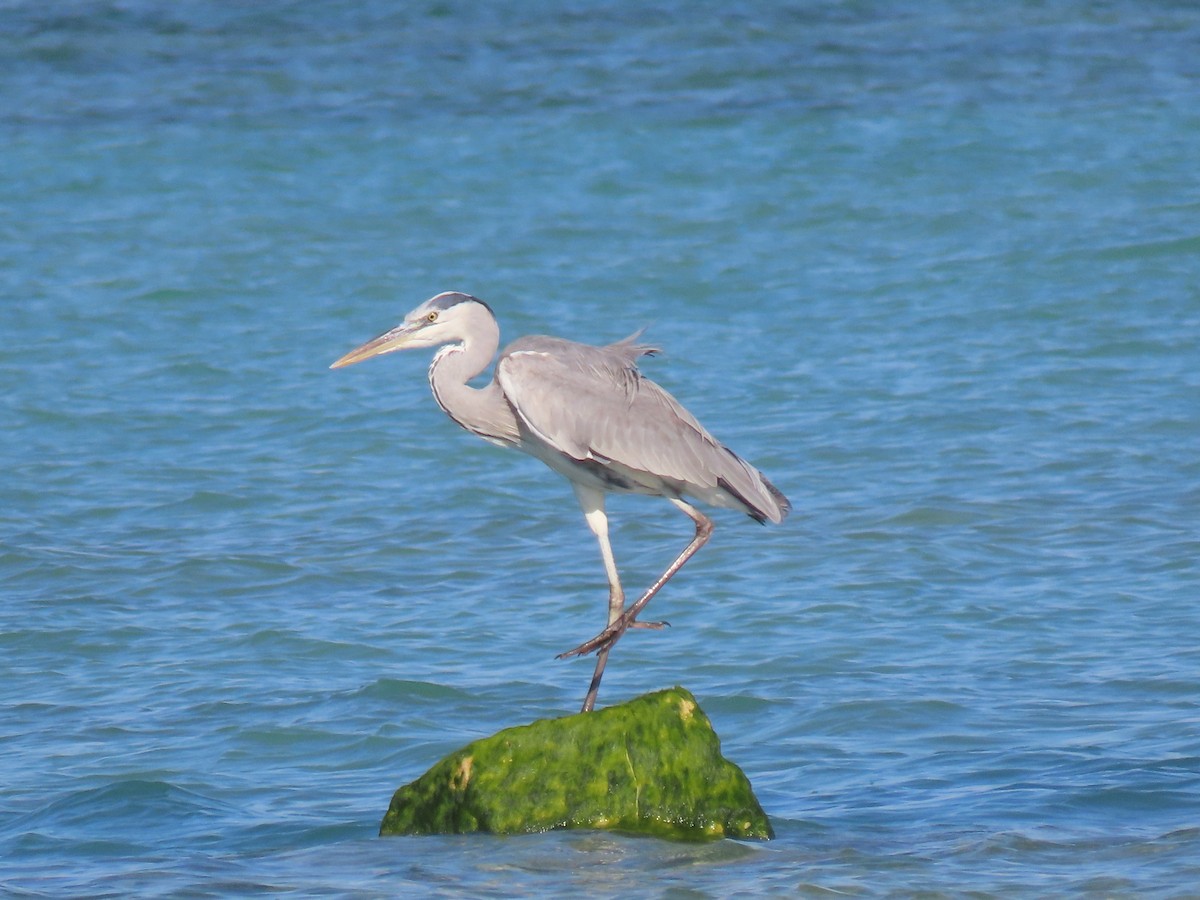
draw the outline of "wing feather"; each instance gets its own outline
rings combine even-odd
[[[636,343],[636,335],[616,344],[596,347],[543,336],[520,339],[504,351],[496,367],[496,378],[530,438],[578,463],[606,467],[618,481],[632,482],[641,492],[677,496],[688,494],[711,504],[743,509],[757,518],[779,519],[785,514],[765,479],[754,468],[719,443],[673,396],[639,372],[636,362],[655,349]]]

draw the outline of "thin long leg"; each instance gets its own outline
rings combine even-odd
[[[576,495],[588,525],[597,538],[605,568],[610,590],[608,614],[608,626],[612,626],[621,619],[624,606],[624,595],[608,535],[608,522],[605,510],[605,494],[597,489],[573,483]],[[602,677],[611,648],[611,644],[598,653],[596,665],[581,712],[590,712],[594,707]]]
[[[687,502],[676,498],[668,498],[679,508],[692,519],[696,527],[695,535],[692,540],[652,586],[614,621],[610,618],[609,626],[594,638],[567,652],[560,654],[558,658],[567,658],[599,651],[604,656],[629,627],[641,624],[636,622],[636,617],[662,587],[707,541],[711,535],[714,527],[712,520]]]

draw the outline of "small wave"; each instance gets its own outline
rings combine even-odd
[[[42,840],[70,842],[99,841],[119,847],[131,841],[133,835],[152,833],[192,838],[209,831],[216,832],[211,823],[234,812],[227,805],[167,781],[155,779],[125,778],[96,787],[67,792],[14,821],[7,829],[11,838],[39,836]]]
[[[408,701],[431,702],[438,702],[446,700],[464,700],[471,699],[468,694],[454,687],[425,681],[388,678],[380,678],[354,692],[353,696],[387,701],[393,703]]]

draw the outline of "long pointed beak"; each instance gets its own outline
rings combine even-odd
[[[408,324],[403,324],[371,340],[352,350],[330,365],[331,369],[341,368],[379,355],[402,349],[411,339],[416,330]]]

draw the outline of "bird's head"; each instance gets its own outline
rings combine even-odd
[[[352,350],[333,363],[329,368],[341,368],[380,355],[404,349],[428,348],[463,341],[469,333],[468,327],[473,319],[482,314],[494,319],[490,308],[482,301],[468,294],[456,292],[443,292],[426,301],[406,315],[401,324]]]

